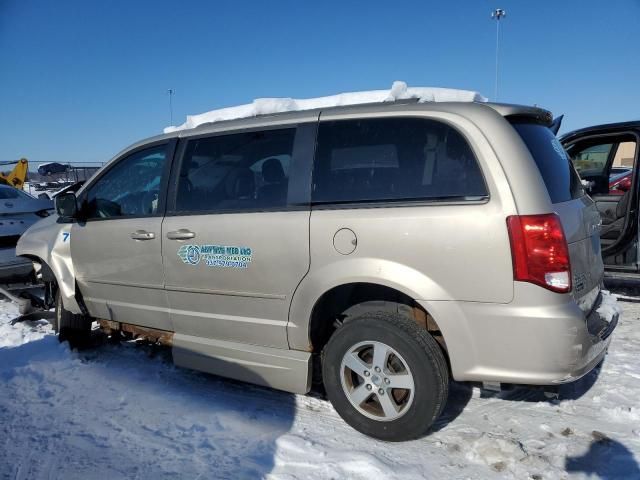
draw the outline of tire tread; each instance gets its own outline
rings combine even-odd
[[[437,394],[432,418],[426,418],[423,430],[417,429],[411,435],[405,432],[396,438],[383,438],[390,441],[399,440],[408,440],[425,434],[444,409],[448,395],[449,385],[449,372],[448,365],[440,346],[427,330],[421,327],[412,319],[403,314],[386,311],[370,311],[347,318],[335,331],[322,352],[322,362],[325,364],[326,352],[332,348],[333,343],[338,341],[343,330],[357,323],[371,322],[386,325],[391,329],[402,332],[408,337],[413,340],[424,353],[426,357],[432,364],[437,384],[434,389]]]
[[[91,330],[91,319],[84,315],[80,314],[75,314],[69,311],[64,308],[60,292],[58,291],[56,297],[56,330],[58,334],[60,342],[68,341],[72,348],[88,346]]]

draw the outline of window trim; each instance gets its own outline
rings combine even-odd
[[[440,206],[471,205],[482,205],[487,204],[490,200],[490,195],[483,196],[469,197],[469,199],[460,199],[456,197],[437,199],[438,198],[413,200],[408,199],[369,201],[351,201],[322,203],[324,202],[316,203],[311,205],[311,210],[336,210],[359,209],[386,208],[401,208],[427,206],[431,207]]]
[[[190,136],[181,138],[178,146],[167,197],[166,217],[235,214],[299,211],[310,211],[311,175],[318,121],[314,120],[310,122],[295,123],[243,128]],[[289,181],[286,206],[245,209],[215,209],[191,211],[180,211],[176,209],[179,175],[184,161],[188,143],[195,140],[233,135],[246,133],[278,131],[279,130],[294,130],[294,136],[289,173]]]
[[[466,133],[450,120],[437,117],[417,115],[411,115],[403,112],[395,115],[353,117],[320,119],[318,123],[310,192],[310,204],[312,210],[322,210],[358,208],[384,208],[418,206],[471,205],[488,203],[491,198],[491,193],[478,153]],[[318,161],[317,155],[320,127],[322,123],[370,120],[376,120],[401,119],[416,119],[443,124],[455,131],[463,138],[473,155],[478,168],[486,191],[486,195],[478,196],[468,200],[450,199],[441,199],[437,197],[418,199],[401,198],[395,199],[364,200],[326,201],[313,202],[312,189],[314,183],[316,171],[315,167]]]
[[[84,185],[81,192],[77,197],[80,212],[82,211],[88,192],[95,185],[109,172],[127,158],[140,152],[148,149],[165,145],[166,158],[161,177],[159,189],[158,207],[156,213],[152,215],[132,215],[101,218],[81,218],[80,223],[87,223],[101,221],[107,221],[131,219],[150,218],[164,217],[166,212],[168,183],[176,149],[177,137],[167,139],[163,139],[141,145],[132,149],[128,150],[115,160],[111,162],[103,169],[88,183]]]

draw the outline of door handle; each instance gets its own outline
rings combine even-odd
[[[167,238],[171,240],[185,240],[195,238],[196,234],[193,232],[187,229],[178,229],[180,230],[171,231],[166,234]]]
[[[130,237],[135,240],[151,240],[155,238],[155,233],[151,232],[148,232],[144,230],[138,230],[130,234]]]

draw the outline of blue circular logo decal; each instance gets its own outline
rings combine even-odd
[[[200,251],[198,246],[196,245],[190,245],[187,249],[186,256],[187,262],[193,265],[197,265],[199,263],[200,259]]]

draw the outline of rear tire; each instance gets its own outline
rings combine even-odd
[[[68,341],[72,348],[85,348],[90,344],[91,325],[92,323],[91,318],[80,314],[73,314],[64,308],[62,299],[59,289],[56,295],[55,322],[54,328],[58,335],[60,342]]]
[[[442,411],[447,398],[449,377],[447,363],[439,346],[432,336],[412,320],[400,314],[385,312],[371,312],[360,315],[345,323],[334,332],[323,352],[323,379],[328,398],[340,416],[355,429],[369,436],[386,441],[405,441],[424,435]]]

